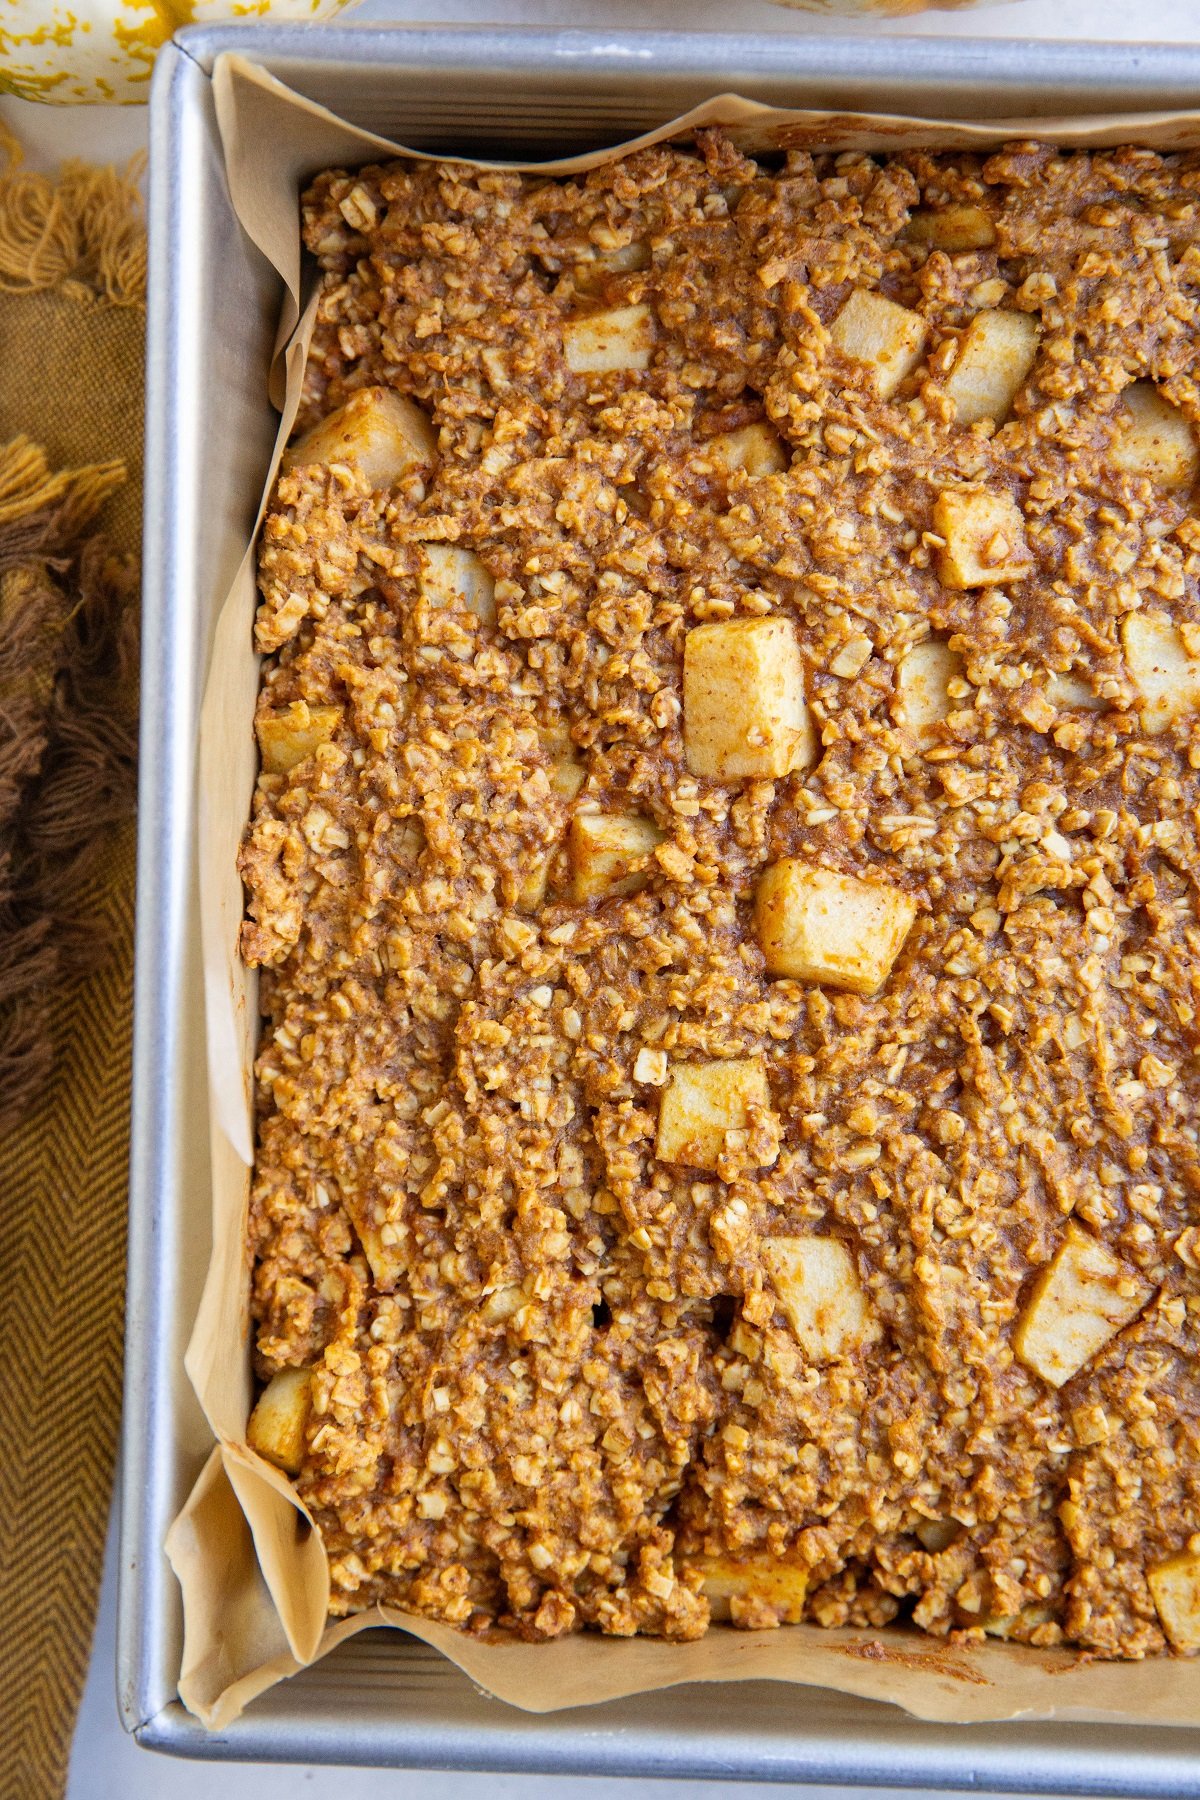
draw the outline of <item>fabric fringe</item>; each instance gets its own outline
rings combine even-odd
[[[0,451],[0,1132],[13,1124],[32,1104],[54,1061],[53,1006],[56,985],[91,969],[106,946],[86,894],[107,830],[133,813],[135,760],[136,576],[132,559],[113,556],[100,536],[82,540],[81,533],[125,472],[115,463],[53,476],[38,449],[21,438]]]
[[[75,471],[52,472],[41,448],[22,435],[0,450],[0,554],[8,558],[3,568],[25,559],[28,544],[35,551],[51,535],[66,543],[77,537],[111,495],[126,479],[125,463],[118,461],[92,465]],[[6,529],[26,524],[26,534]]]
[[[144,157],[136,157],[124,171],[68,161],[54,177],[22,168],[23,152],[13,134],[0,124],[0,289],[17,292],[56,290],[87,304],[144,307],[146,291],[147,251],[139,180],[144,167]]]

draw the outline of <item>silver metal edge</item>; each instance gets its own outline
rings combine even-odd
[[[661,1705],[671,1696],[659,1694],[657,1712],[631,1723],[621,1702],[563,1715],[522,1716],[473,1725],[457,1720],[410,1724],[398,1732],[394,1721],[355,1725],[351,1746],[339,1721],[319,1723],[310,1717],[247,1717],[213,1738],[176,1702],[138,1732],[139,1744],[169,1754],[204,1760],[260,1760],[509,1773],[795,1783],[1064,1796],[1130,1796],[1137,1800],[1195,1800],[1200,1794],[1200,1765],[1191,1734],[1092,1725],[941,1727],[910,1719],[892,1707],[873,1706],[854,1732],[812,1729],[800,1714],[790,1731],[769,1732],[711,1724],[679,1733]]]
[[[736,90],[743,81],[778,89],[801,77],[829,82],[829,103],[842,104],[840,90],[867,81],[885,80],[898,95],[913,83],[936,84],[951,93],[985,86],[999,97],[994,117],[1005,111],[1006,91],[1041,87],[1057,101],[1084,100],[1105,88],[1168,107],[1200,96],[1200,45],[921,37],[845,37],[622,28],[548,30],[539,26],[212,25],[187,26],[175,41],[208,72],[224,50],[278,63],[384,63],[406,69],[470,67],[519,76],[536,87],[547,72],[575,71],[597,82],[612,74],[653,89],[665,73],[714,83],[713,92]]]
[[[165,1340],[174,1226],[160,1205],[173,1194],[170,1082],[181,1026],[172,1001],[181,964],[193,798],[194,715],[169,704],[172,693],[187,692],[197,648],[195,622],[178,600],[189,592],[195,520],[180,508],[197,492],[173,377],[190,338],[188,263],[200,241],[189,221],[189,114],[207,85],[203,71],[224,48],[279,62],[503,66],[513,73],[556,60],[600,81],[607,72],[654,82],[663,69],[730,88],[751,73],[773,87],[796,78],[946,78],[1028,87],[1034,74],[1065,90],[1123,86],[1156,102],[1165,88],[1200,87],[1200,49],[1039,44],[1034,69],[1028,47],[941,40],[748,39],[736,34],[544,32],[540,30],[359,30],[191,27],[161,58],[152,98],[151,260],[153,293],[147,347],[146,585],[161,597],[147,612],[139,839],[137,992],[122,1524],[118,1688],[123,1720],[146,1748],[205,1759],[259,1759],[475,1769],[977,1788],[1026,1793],[1200,1796],[1196,1734],[1068,1724],[938,1728],[888,1708],[870,1707],[869,1738],[799,1723],[776,1738],[702,1720],[682,1738],[672,1737],[671,1695],[655,1696],[654,1717],[634,1723],[627,1702],[567,1715],[520,1715],[498,1706],[492,1719],[356,1719],[352,1744],[337,1718],[317,1719],[289,1683],[218,1737],[205,1732],[173,1697],[174,1677],[161,1666],[165,1640],[177,1636],[177,1596],[160,1548],[171,1486],[171,1376],[156,1348]]]
[[[133,1077],[119,1571],[117,1680],[119,1709],[130,1730],[174,1699],[175,1680],[160,1667],[163,1630],[170,1616],[177,1631],[178,1591],[162,1550],[165,1496],[170,1492],[172,1373],[157,1348],[167,1341],[176,1223],[165,1203],[176,1193],[171,1087],[183,1026],[176,1000],[180,988],[193,810],[193,718],[186,704],[196,652],[195,618],[180,598],[191,590],[194,572],[196,472],[191,438],[180,426],[181,395],[174,377],[190,333],[197,236],[182,198],[188,169],[187,136],[196,126],[183,99],[210,85],[191,57],[168,45],[160,57],[150,105],[151,154],[148,205],[151,302],[147,317],[143,592],[157,599],[143,607]]]

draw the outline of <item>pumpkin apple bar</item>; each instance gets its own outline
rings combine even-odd
[[[471,1629],[697,1636],[710,1622],[912,1627],[1130,1657],[1200,1648],[1200,1168],[1197,1133],[1200,528],[1195,512],[1200,410],[1200,158],[1128,148],[1084,154],[1019,142],[990,155],[789,155],[762,164],[712,131],[567,180],[412,162],[321,175],[303,203],[322,288],[301,413],[260,539],[261,774],[243,850],[245,959],[263,970],[258,1142],[250,1220],[258,1377],[249,1443],[292,1477],[327,1546],[336,1613],[384,1601]]]

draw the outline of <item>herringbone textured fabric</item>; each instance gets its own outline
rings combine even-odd
[[[0,1140],[0,1795],[5,1800],[51,1800],[63,1791],[75,1714],[90,1652],[119,1421],[127,1177],[134,857],[131,821],[110,830],[90,874],[90,888],[74,897],[79,917],[94,920],[106,947],[94,971],[54,996],[55,1065],[34,1107]],[[82,279],[41,292],[0,292],[0,444],[24,431],[42,445],[56,468],[124,457],[131,478],[102,521],[125,550],[136,550],[140,514],[142,313],[134,293],[116,305],[82,266]],[[114,708],[129,707],[130,695],[116,695]]]
[[[59,1062],[43,1102],[0,1147],[0,1218],[3,1224],[3,1299],[0,1303],[0,1660],[0,1794],[7,1800],[49,1800],[63,1789],[75,1712],[87,1665],[102,1561],[120,1407],[132,953],[133,832],[126,827],[104,862],[99,911],[113,934],[112,955],[62,1003]]]

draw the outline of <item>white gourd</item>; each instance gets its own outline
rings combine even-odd
[[[177,29],[192,23],[214,23],[228,20],[313,22],[335,16],[357,0],[0,0],[0,89],[22,98],[55,104],[98,103],[134,104],[147,101],[155,56]]]

